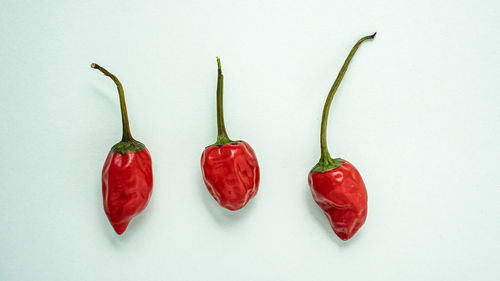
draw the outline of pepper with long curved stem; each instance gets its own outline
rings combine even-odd
[[[340,158],[332,159],[328,150],[326,138],[328,117],[332,100],[342,80],[353,57],[361,44],[368,39],[373,39],[377,33],[363,37],[354,45],[344,63],[327,97],[323,110],[322,116],[320,140],[321,150],[321,156],[319,161],[311,170],[308,177],[308,181],[314,199],[319,206],[323,211],[329,220],[334,232],[343,240],[348,240],[354,235],[365,222],[367,214],[367,192],[363,181],[357,169],[350,163]]]
[[[260,177],[259,167],[255,153],[248,143],[240,140],[236,141],[231,140],[228,136],[225,128],[223,110],[223,78],[220,60],[217,56],[218,71],[217,88],[217,139],[215,143],[205,148],[202,154],[201,161],[202,175],[208,191],[221,206],[233,211],[243,208],[257,193]]]
[[[117,87],[119,95],[122,120],[122,127],[123,131],[122,140],[112,147],[105,162],[102,172],[102,183],[103,203],[105,212],[116,233],[121,234],[125,231],[132,218],[144,210],[147,205],[152,192],[153,182],[151,156],[145,145],[133,138],[130,129],[123,87],[117,77],[99,65],[93,63],[91,67],[100,71],[113,80]]]

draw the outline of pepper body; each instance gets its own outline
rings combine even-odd
[[[344,160],[342,164],[336,168],[325,172],[309,172],[308,181],[314,200],[324,212],[337,236],[343,240],[348,240],[354,235],[365,222],[367,215],[367,192],[363,181],[357,169],[350,163]]]
[[[151,153],[145,148],[139,152],[121,154],[110,151],[104,165],[102,173],[102,188],[104,208],[106,214],[113,227],[118,234],[123,234],[132,218],[145,209],[151,196],[153,184]]]
[[[202,172],[203,178],[209,192],[221,206],[233,211],[241,209],[247,204],[249,200],[255,196],[258,190],[260,175],[259,167],[255,153],[248,143],[241,141],[234,142],[221,145],[213,145],[209,146],[203,151],[201,159]]]

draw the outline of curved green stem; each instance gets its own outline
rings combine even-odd
[[[316,169],[320,171],[325,171],[336,168],[344,162],[340,159],[332,159],[329,153],[327,146],[327,141],[326,137],[327,133],[327,125],[330,107],[334,96],[341,82],[354,55],[360,46],[365,40],[372,39],[375,37],[376,33],[372,34],[372,35],[361,38],[354,46],[351,50],[342,67],[329,93],[325,102],[323,111],[322,115],[321,130],[320,142],[321,146],[321,157],[319,163],[312,170]]]
[[[122,142],[126,142],[134,140],[131,134],[130,129],[125,99],[123,87],[122,85],[116,76],[112,74],[104,68],[95,63],[91,63],[91,67],[100,71],[105,75],[111,78],[115,83],[117,87],[119,95],[121,111],[123,129]]]
[[[224,122],[223,107],[223,76],[222,74],[220,58],[216,56],[218,66],[218,70],[217,91],[217,127],[218,131],[217,140],[215,145],[221,145],[233,142],[229,138],[227,134]]]

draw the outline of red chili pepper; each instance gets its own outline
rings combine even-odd
[[[355,44],[344,63],[327,97],[323,110],[321,128],[321,157],[319,161],[309,173],[308,180],[313,197],[316,202],[323,211],[329,220],[332,227],[337,236],[343,240],[348,240],[354,235],[365,222],[367,214],[367,193],[364,182],[356,168],[350,163],[340,158],[332,159],[328,151],[326,140],[326,130],[330,105],[337,89],[341,82],[351,60],[361,43],[368,39],[373,39],[377,33],[362,38]]]
[[[209,192],[221,206],[233,211],[241,209],[247,204],[249,200],[255,196],[258,190],[259,180],[259,166],[254,151],[248,143],[240,140],[234,141],[229,138],[226,132],[223,116],[223,77],[221,69],[220,59],[217,56],[218,70],[217,97],[217,119],[218,135],[216,143],[205,148],[201,158],[201,163],[203,178]]]
[[[97,64],[93,63],[91,67],[99,70],[114,81],[118,89],[122,117],[123,131],[123,135],[122,140],[111,148],[104,165],[102,173],[102,186],[104,209],[109,220],[117,234],[123,234],[132,218],[144,210],[147,205],[152,192],[153,182],[151,157],[145,145],[140,142],[133,139],[130,130],[125,100],[123,88],[119,80],[112,74]]]

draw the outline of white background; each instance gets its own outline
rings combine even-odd
[[[493,1],[279,1],[37,1],[3,0],[0,5],[0,189],[0,280],[448,280],[500,280],[500,148],[500,36],[500,1]],[[305,178],[319,158],[319,128],[323,102],[349,50],[359,38],[377,31],[378,36],[360,47],[332,104],[328,133],[331,154],[351,161],[362,173],[369,195],[369,214],[365,225],[353,239],[345,243],[336,238],[323,214],[313,201]],[[122,138],[118,97],[113,82],[89,66],[96,61],[118,76],[124,84],[133,135],[148,146],[153,158],[154,192],[147,210],[134,219],[123,236],[116,236],[102,209],[100,178],[102,166],[110,147]],[[216,54],[221,57],[225,81],[225,114],[228,133],[233,139],[244,139],[255,148],[261,167],[261,183],[259,193],[244,210],[232,213],[219,207],[203,186],[199,164],[202,149],[215,141]]]

